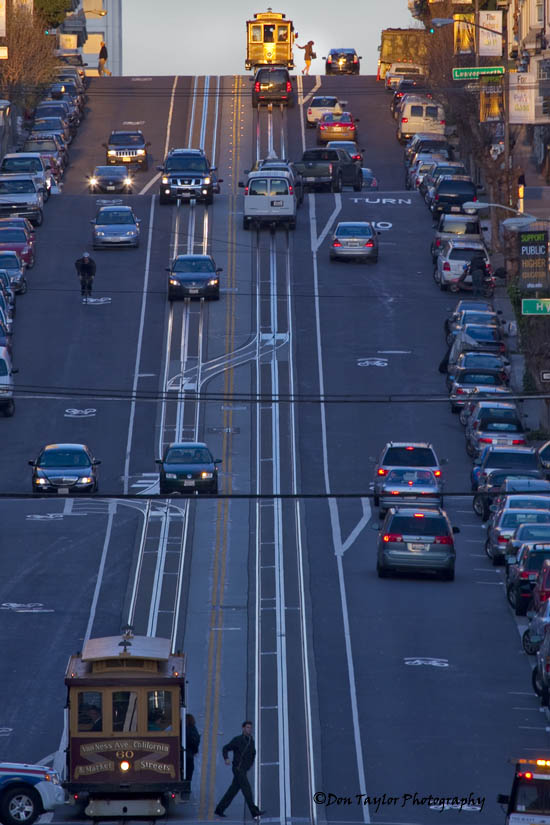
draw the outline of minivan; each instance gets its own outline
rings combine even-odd
[[[14,397],[14,384],[12,376],[18,371],[13,368],[11,359],[7,349],[4,347],[0,347],[0,407],[4,415],[7,417],[13,416],[15,408]]]
[[[296,229],[296,196],[288,173],[280,172],[259,171],[249,174],[246,184],[239,182],[239,186],[244,188],[243,229],[248,230],[251,224],[258,226],[267,224],[274,226],[285,223],[290,229]]]
[[[427,131],[444,136],[446,127],[445,114],[441,105],[430,99],[409,95],[400,108],[397,130],[397,140],[403,142],[418,132]]]

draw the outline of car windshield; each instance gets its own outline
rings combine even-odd
[[[201,172],[209,172],[209,166],[207,161],[204,157],[182,156],[175,156],[167,159],[165,165],[166,171],[178,171]]]
[[[36,191],[33,181],[29,179],[30,180],[0,180],[0,195],[5,194],[14,194],[35,193]]]
[[[114,211],[108,210],[110,211],[100,211],[96,218],[96,224],[107,225],[135,224],[134,216],[132,214],[129,210]]]
[[[500,525],[507,528],[515,528],[523,524],[527,524],[550,523],[550,513],[539,513],[527,510],[520,512],[505,512],[501,518]]]
[[[462,367],[476,369],[503,369],[503,364],[499,356],[481,353],[479,354],[469,354],[465,357],[459,358],[458,365]]]
[[[519,433],[524,431],[520,421],[518,419],[514,420],[509,420],[495,419],[491,420],[481,419],[479,424],[478,431],[489,432],[496,432]]]
[[[95,167],[93,175],[95,177],[103,176],[110,177],[127,177],[127,170],[125,166],[110,166],[106,167],[102,166],[103,167]]]
[[[0,256],[0,267],[3,269],[20,269],[21,266],[18,257],[15,253],[2,253]]]
[[[61,102],[59,104],[50,106],[48,105],[41,106],[37,108],[37,114],[44,117],[56,116],[60,114],[60,110],[66,115],[68,107]]]
[[[431,174],[434,179],[440,176],[445,175],[463,175],[467,174],[465,168],[462,166],[448,166],[440,164],[433,170]],[[451,228],[445,231],[453,231]]]
[[[205,464],[212,463],[212,457],[208,449],[203,447],[175,447],[169,449],[164,461],[167,464]]]
[[[479,249],[461,248],[452,248],[448,256],[449,260],[458,260],[460,261],[471,262],[474,257],[480,254],[483,251]]]
[[[327,114],[323,116],[323,122],[334,123],[343,123],[347,124],[352,123],[352,116],[348,113],[344,113],[340,114]]]
[[[177,258],[174,262],[173,267],[173,271],[177,272],[200,273],[211,273],[215,271],[215,268],[211,260],[202,258]]]
[[[303,155],[302,160],[305,162],[315,162],[319,161],[324,162],[337,160],[338,156],[336,150],[323,150],[314,149],[310,150],[306,150]]]
[[[446,520],[441,516],[436,516],[414,515],[408,516],[397,514],[392,518],[387,530],[388,533],[392,534],[416,536],[443,536],[449,534],[449,529]]]
[[[337,106],[339,100],[335,97],[314,97],[311,102],[311,108],[331,108]]]
[[[1,165],[0,170],[2,172],[42,172],[42,165],[39,159],[35,158],[4,158]]]
[[[120,134],[112,133],[109,139],[108,143],[112,145],[131,146],[142,146],[144,143],[144,139],[141,134],[123,133]]]
[[[550,810],[550,782],[546,779],[527,779],[518,779],[514,786],[515,791],[510,808],[511,811],[527,815],[520,818],[525,821],[533,821],[535,814],[540,814],[547,815]]]
[[[85,467],[90,466],[90,461],[85,452],[78,450],[47,450],[42,453],[38,462],[39,467],[50,468],[73,467]]]
[[[545,560],[550,558],[550,550],[532,550],[528,553],[525,568],[530,571],[540,571]]]
[[[5,229],[0,226],[0,244],[8,243],[27,244],[27,237],[25,232],[23,229],[9,228]]]
[[[62,119],[58,117],[49,117],[51,118],[36,120],[33,125],[32,128],[33,131],[54,131],[57,129],[63,129],[64,127]]]
[[[407,469],[394,469],[389,472],[387,478],[387,483],[391,483],[411,486],[430,486],[437,487],[435,478],[432,472],[427,470]]]
[[[43,140],[37,141],[29,140],[25,142],[23,147],[23,151],[28,152],[44,152],[48,151],[57,152],[57,147],[55,141],[51,140]]]
[[[466,219],[462,220],[444,221],[440,231],[457,235],[480,235],[480,228],[478,220],[471,220]]]
[[[427,447],[404,447],[391,447],[387,450],[383,459],[382,464],[391,466],[420,467],[429,467],[436,466],[437,462],[433,451]]]
[[[369,225],[363,224],[365,225],[341,225],[337,227],[335,234],[340,237],[369,237],[373,235],[372,229]]]
[[[474,373],[468,373],[456,377],[456,382],[462,385],[479,385],[494,386],[499,385],[503,382],[496,375],[492,374],[477,373],[473,372]]]

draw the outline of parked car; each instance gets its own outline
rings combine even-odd
[[[419,187],[419,191],[427,204],[429,206],[433,197],[433,191],[440,177],[445,176],[467,175],[467,170],[462,161],[455,161],[434,159],[431,167],[426,173]]]
[[[27,290],[27,284],[25,274],[26,266],[16,251],[0,251],[0,270],[6,270],[9,274],[11,285],[16,294],[24,294]]]
[[[405,189],[419,189],[424,177],[433,166],[434,158],[439,156],[426,152],[420,152],[414,155],[414,161],[406,168],[405,175]]]
[[[532,594],[532,598],[528,609],[538,614],[542,607],[550,598],[550,560],[544,561],[536,579]]]
[[[507,555],[506,570],[506,596],[516,615],[526,615],[531,599],[536,580],[545,560],[550,559],[550,544],[536,544],[531,546],[525,545],[521,547],[516,556]]]
[[[477,190],[475,184],[469,176],[462,175],[458,176],[450,176],[444,175],[439,178],[434,190],[433,198],[430,207],[433,216],[438,217],[443,212],[460,213],[464,213],[463,203],[472,202],[477,201]]]
[[[509,548],[509,543],[519,525],[548,524],[550,529],[550,512],[546,510],[504,510],[493,519],[488,526],[485,550],[494,565],[504,562]]]
[[[466,369],[464,370],[456,370],[453,382],[450,389],[449,396],[452,413],[458,413],[461,408],[469,396],[473,393],[483,394],[488,391],[492,393],[496,396],[504,396],[512,394],[507,382],[506,377],[499,372],[491,370],[476,370]]]
[[[536,663],[532,672],[532,685],[536,695],[540,697],[542,706],[548,707],[550,703],[550,633],[547,625],[544,629],[544,636],[540,644],[536,653]]]
[[[386,577],[390,572],[425,571],[438,573],[448,580],[454,580],[456,553],[454,543],[454,534],[460,532],[458,527],[452,527],[446,513],[441,508],[433,509],[402,507],[390,507],[380,528],[377,553],[377,573],[380,578]]]
[[[525,651],[528,655],[535,655],[540,648],[546,632],[546,628],[550,623],[550,599],[545,599],[540,605],[537,611],[533,610],[531,604],[527,614],[530,618],[529,624],[522,635],[522,644]],[[547,564],[545,562],[543,567]]]
[[[19,216],[26,217],[36,226],[40,226],[43,221],[43,208],[44,200],[41,188],[36,185],[33,175],[9,175],[0,177],[0,217]]]
[[[385,77],[385,87],[387,91],[394,91],[403,77],[423,77],[424,71],[421,65],[408,62],[393,62],[387,71]]]
[[[27,268],[33,268],[35,261],[35,248],[33,240],[31,239],[25,229],[18,227],[3,227],[0,219],[0,251],[7,250],[12,250],[18,253],[22,261],[26,264]]]
[[[51,164],[44,159],[40,153],[18,152],[20,153],[11,153],[4,155],[0,164],[0,176],[14,175],[18,176],[23,175],[32,175],[35,182],[39,189],[41,189],[45,200],[49,197],[53,182],[54,184]]]
[[[452,148],[446,139],[442,138],[441,134],[437,133],[424,133],[416,133],[407,143],[404,150],[404,162],[406,166],[410,165],[412,158],[419,152],[430,153],[445,157],[450,160],[452,159]]]
[[[442,244],[439,254],[436,258],[433,274],[434,279],[442,291],[446,290],[455,280],[464,274],[465,267],[469,266],[475,256],[481,255],[484,257],[487,270],[491,272],[489,255],[484,244],[477,242],[469,242],[458,240],[448,240]],[[471,273],[464,278],[466,284],[471,284]]]
[[[459,313],[454,314],[451,318],[447,320],[446,327],[447,327],[446,340],[448,345],[452,344],[456,334],[470,324],[486,326],[498,327],[502,322],[499,316],[502,311],[485,311],[465,309]]]
[[[427,99],[420,96],[407,95],[405,100],[400,104],[396,136],[400,142],[404,142],[419,131],[425,130],[445,135],[446,124],[445,113],[442,105],[433,100]]]
[[[329,141],[326,145],[328,149],[337,148],[343,149],[348,152],[353,161],[359,162],[362,166],[364,149],[359,147],[355,141],[335,140],[337,141]]]
[[[459,240],[468,243],[484,244],[484,240],[479,217],[474,215],[463,215],[443,212],[440,216],[431,246],[432,261],[435,263],[437,257],[446,241]],[[423,186],[429,173],[427,173],[419,188]]]
[[[542,465],[536,449],[531,447],[510,447],[487,445],[474,461],[471,476],[473,491],[477,490],[477,486],[483,475],[494,469],[510,469],[515,470],[522,474],[526,472],[536,472],[540,477],[544,477]]]

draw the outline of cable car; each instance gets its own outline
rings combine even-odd
[[[67,687],[66,724],[68,735],[65,786],[73,802],[83,802],[85,813],[91,817],[160,816],[165,813],[168,798],[178,800],[189,791],[189,783],[185,778],[185,687],[184,654],[171,652],[171,642],[167,639],[133,635],[130,628],[121,636],[90,639],[79,653],[70,657],[65,677]]]
[[[286,19],[285,14],[272,12],[270,7],[266,13],[254,13],[254,19],[246,21],[247,35],[247,52],[245,64],[246,71],[257,67],[275,65],[284,66],[290,69],[294,69],[293,52],[293,44],[298,35],[295,33],[292,21]]]

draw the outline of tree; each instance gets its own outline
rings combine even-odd
[[[34,0],[34,7],[35,11],[43,20],[46,24],[46,27],[56,28],[62,23],[65,18],[67,11],[72,10],[72,4],[71,0]]]
[[[8,10],[7,21],[7,35],[8,59],[1,62],[0,66],[1,90],[4,97],[26,109],[34,108],[45,86],[53,81],[55,74],[56,60],[54,54],[55,39],[44,34],[45,23],[40,16],[31,12],[25,6],[15,6]]]

